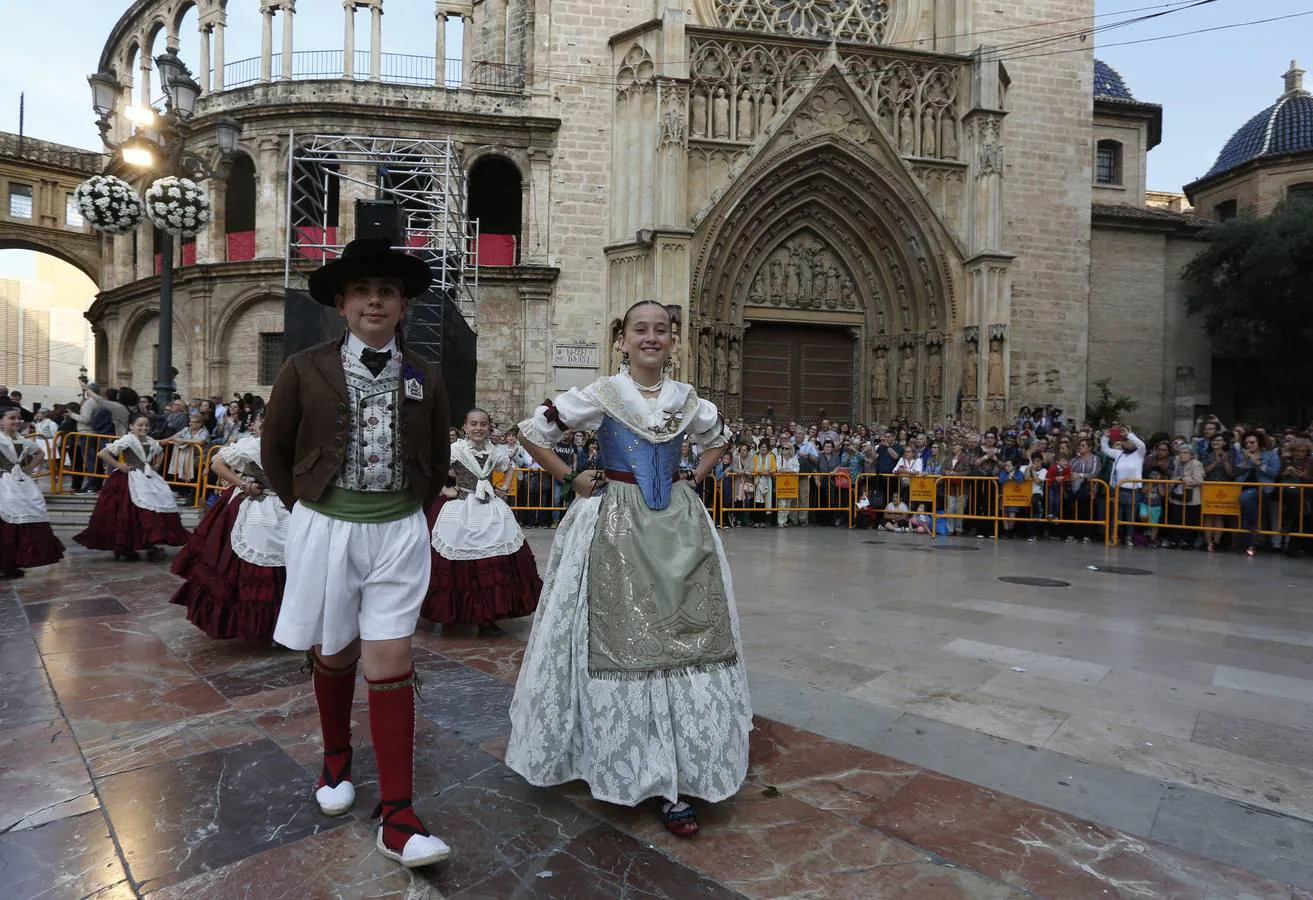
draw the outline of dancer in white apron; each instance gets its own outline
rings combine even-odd
[[[25,439],[18,433],[23,425],[21,411],[10,407],[0,417],[0,578],[22,578],[24,569],[55,564],[62,559],[64,547],[51,529],[47,507],[40,487],[30,476],[40,467],[45,453],[33,442]]]

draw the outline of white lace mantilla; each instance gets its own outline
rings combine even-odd
[[[723,573],[739,663],[726,669],[677,675],[659,672],[637,680],[593,680],[588,677],[588,572],[590,552],[602,498],[575,499],[562,521],[552,548],[547,577],[510,710],[512,729],[505,763],[535,786],[549,786],[584,779],[595,799],[630,806],[657,795],[674,802],[681,794],[715,802],[734,796],[746,776],[751,713],[747,679],[729,566],[718,537],[712,532]]]

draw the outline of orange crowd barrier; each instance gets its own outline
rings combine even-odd
[[[1217,482],[1208,480],[1197,486],[1189,486],[1179,481],[1139,479],[1131,487],[1118,487],[1116,501],[1109,503],[1109,542],[1131,539],[1135,532],[1142,531],[1152,539],[1203,533],[1208,543],[1218,543],[1225,534],[1237,535],[1246,547],[1263,538],[1286,542],[1292,540],[1313,541],[1313,485],[1298,483]]]

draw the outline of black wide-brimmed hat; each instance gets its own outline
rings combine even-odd
[[[392,250],[388,241],[381,239],[358,239],[347,244],[339,258],[327,263],[309,276],[309,292],[316,301],[326,306],[336,306],[336,298],[350,281],[373,277],[392,277],[402,280],[404,297],[411,299],[421,295],[430,285],[433,276],[429,265],[418,257]]]

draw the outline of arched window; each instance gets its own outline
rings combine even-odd
[[[522,227],[522,181],[518,170],[513,163],[501,157],[489,156],[478,161],[469,173],[469,217],[479,222],[479,264],[509,266],[518,263],[518,249]]]
[[[1313,182],[1302,182],[1295,184],[1289,185],[1286,190],[1286,198],[1288,203],[1313,203]]]
[[[246,153],[237,153],[232,160],[226,184],[225,199],[225,226],[227,261],[233,261],[255,259],[256,237],[256,174],[254,162]]]
[[[1122,144],[1112,140],[1102,140],[1097,143],[1096,162],[1096,183],[1102,185],[1122,185]]]

